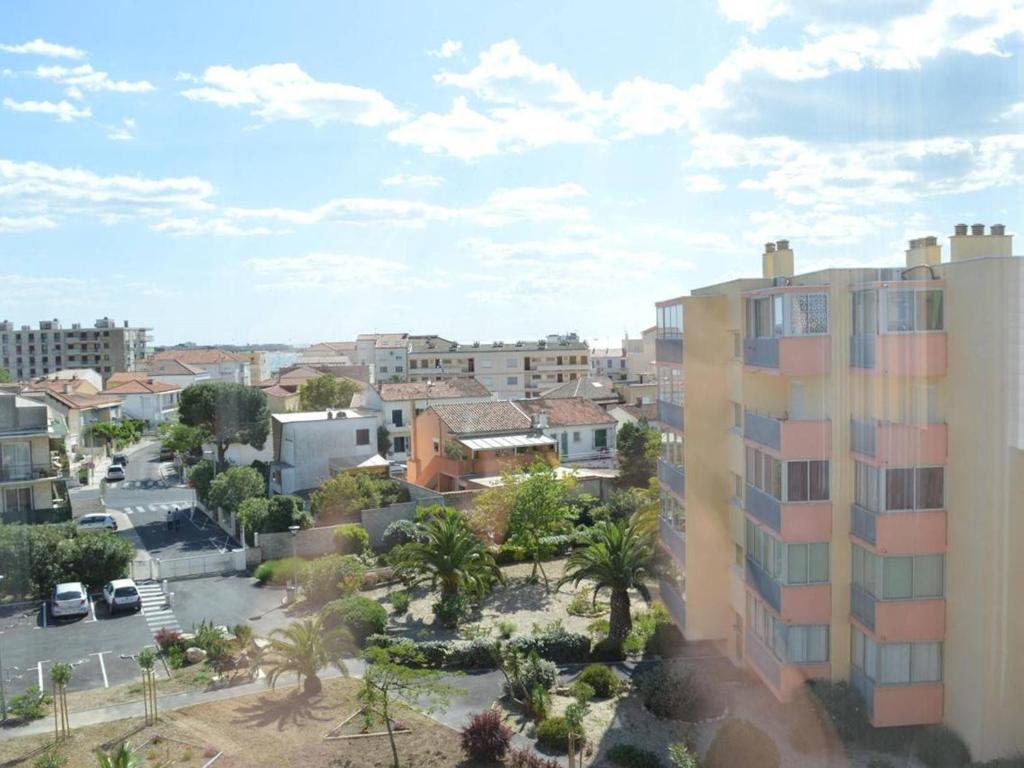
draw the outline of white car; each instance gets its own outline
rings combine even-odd
[[[118,579],[107,583],[103,589],[103,597],[111,614],[119,610],[139,610],[141,606],[141,597],[134,581],[130,579]]]
[[[54,589],[50,604],[51,614],[54,618],[63,618],[75,616],[87,616],[90,612],[90,607],[88,595],[83,584],[79,582],[70,582],[56,585]]]
[[[106,472],[105,479],[109,482],[123,481],[125,478],[125,474],[124,467],[119,465],[111,465]]]
[[[86,514],[79,518],[77,522],[77,527],[81,530],[102,530],[117,531],[118,527],[116,522],[112,515],[108,514]]]

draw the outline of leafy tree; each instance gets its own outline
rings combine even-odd
[[[476,535],[487,540],[493,544],[503,544],[508,536],[511,517],[521,476],[517,471],[507,469],[502,472],[502,482],[485,490],[473,499],[472,506],[466,513],[467,523]]]
[[[377,431],[378,454],[382,457],[386,457],[391,448],[392,444],[389,431],[385,425],[379,425]]]
[[[264,527],[261,532],[270,533],[287,531],[290,526],[297,525],[304,530],[313,526],[313,519],[304,509],[302,499],[298,497],[289,495],[275,495],[269,499],[267,516]]]
[[[8,370],[5,368],[0,367],[0,383],[8,383],[12,381],[12,377]]]
[[[163,449],[176,454],[201,456],[203,443],[210,439],[210,435],[203,426],[191,426],[178,422],[165,422],[158,426],[158,433]]]
[[[655,544],[656,548],[659,536],[659,519],[660,513],[658,480],[652,477],[647,488],[644,492],[638,492],[641,502],[638,508],[634,511],[629,519],[630,524],[642,535],[646,537]]]
[[[98,422],[89,426],[87,434],[94,439],[100,440],[107,446],[115,446],[129,445],[138,441],[142,430],[142,422],[135,420],[123,420],[121,421]]]
[[[231,443],[243,443],[262,450],[270,430],[270,414],[265,393],[259,389],[231,382],[202,382],[186,387],[181,394],[179,405],[179,419],[181,423],[193,427],[203,427],[217,446],[217,461],[220,468],[226,465],[225,454]]]
[[[325,630],[322,618],[318,615],[275,630],[270,634],[265,665],[268,686],[274,687],[282,674],[295,673],[306,695],[315,695],[321,691],[322,684],[318,676],[321,669],[333,665],[346,674],[346,669],[342,660],[344,651],[352,645],[344,630]]]
[[[56,739],[67,738],[70,734],[70,728],[66,689],[72,678],[72,668],[69,664],[58,662],[51,667],[51,680],[53,688],[55,728]]]
[[[307,381],[300,387],[299,394],[301,411],[319,411],[329,409],[345,408],[350,405],[353,395],[357,393],[359,389],[355,382],[329,374],[323,374]]]
[[[212,461],[204,460],[195,464],[188,472],[188,479],[190,484],[195,488],[200,501],[207,503],[209,496],[210,487],[215,476],[215,466]]]
[[[438,672],[427,669],[414,669],[397,663],[388,649],[374,647],[366,650],[364,654],[367,665],[359,698],[364,708],[377,712],[384,721],[389,739],[393,760],[393,768],[401,768],[393,730],[392,714],[398,702],[430,711],[447,706],[452,687],[442,682]],[[409,658],[408,653],[416,654],[409,643],[403,650],[402,658]]]
[[[247,542],[251,545],[254,540],[252,534],[258,532],[264,532],[269,512],[269,499],[258,497],[250,497],[245,499],[239,504],[237,512],[237,520],[244,529]]]
[[[542,462],[536,462],[530,468],[527,476],[517,485],[509,526],[509,543],[523,548],[533,560],[533,579],[540,570],[547,591],[548,580],[541,561],[550,551],[545,539],[551,536],[567,533],[570,527],[567,497],[573,481],[559,479],[552,468]]]
[[[362,510],[378,508],[408,499],[408,493],[401,484],[393,480],[362,472],[343,472],[324,482],[311,496],[313,514],[321,524],[325,522],[355,518]]]
[[[266,496],[266,489],[262,478],[258,472],[250,467],[231,467],[215,477],[211,483],[209,491],[209,506],[215,509],[219,508],[228,513],[235,513],[243,501],[250,498],[261,498]]]
[[[645,488],[656,471],[656,464],[661,446],[661,439],[658,431],[650,427],[646,420],[642,419],[637,423],[625,425],[619,430],[617,440],[617,452],[620,470],[618,482],[620,486]]]
[[[487,592],[495,581],[504,583],[504,578],[492,555],[469,529],[461,513],[457,509],[439,508],[438,514],[430,516],[422,526],[422,538],[403,546],[396,560],[396,574],[415,583],[430,581],[432,590],[440,584],[442,605],[467,595],[478,599]]]
[[[609,642],[617,647],[621,646],[632,627],[629,590],[634,589],[649,603],[650,595],[646,582],[655,572],[653,543],[625,521],[598,523],[593,529],[589,543],[571,554],[567,561],[565,574],[559,582],[559,586],[569,582],[578,587],[583,580],[594,581],[594,600],[605,589],[610,590]]]

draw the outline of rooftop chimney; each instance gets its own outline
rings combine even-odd
[[[768,279],[783,276],[792,276],[794,272],[794,262],[793,251],[789,248],[789,240],[780,240],[775,243],[766,243],[762,261],[762,267],[763,277]]]
[[[988,235],[984,233],[985,228],[983,224],[972,224],[968,236],[965,225],[956,225],[954,235],[950,237],[950,253],[951,261],[960,261],[970,259],[992,257],[1012,257],[1012,242],[1013,236],[1006,234],[1004,224],[993,224]]]
[[[935,236],[926,237],[910,240],[909,247],[906,251],[906,264],[907,268],[925,265],[938,265],[941,261],[941,249]]]

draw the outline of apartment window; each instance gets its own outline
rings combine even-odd
[[[782,462],[759,450],[748,446],[746,450],[746,482],[782,501]]]
[[[569,359],[569,364],[572,365],[576,365],[577,363],[577,356],[570,356]]]
[[[940,509],[944,507],[944,469],[939,467],[894,468],[875,467],[861,462],[855,462],[855,503],[874,512],[889,511]]]
[[[762,602],[748,594],[747,601],[747,623],[756,637],[783,663],[821,663],[829,660],[829,625],[787,625],[773,614]]]
[[[415,359],[413,359],[409,361],[409,366],[411,370],[417,368],[418,366],[418,361]]]
[[[579,443],[581,440],[581,433],[578,431],[576,431],[572,433],[572,441],[575,443]]]
[[[6,489],[4,495],[4,510],[9,513],[26,513],[31,511],[33,507],[32,498],[32,490],[30,486],[25,488],[18,488]]]
[[[787,544],[785,554],[787,561],[786,583],[791,584],[829,583],[829,545],[826,541],[801,544]]]
[[[488,388],[492,388],[493,384],[493,377],[489,376],[478,376],[477,379],[481,384]]]
[[[363,446],[370,444],[370,429],[356,429],[356,446]]]
[[[607,448],[608,442],[608,431],[605,429],[598,429],[594,431],[594,442],[595,448],[602,449]]]
[[[518,385],[518,376],[510,376],[506,378],[506,382],[507,386],[514,386]]]
[[[830,499],[829,488],[829,461],[791,461],[786,463],[787,467],[787,501],[792,502],[821,501]]]
[[[394,453],[407,453],[407,438],[404,436],[397,436],[393,438],[393,444],[392,449]]]
[[[828,295],[824,293],[799,293],[797,294],[778,294],[762,298],[748,299],[746,313],[746,329],[748,338],[765,338],[798,335],[820,335],[829,333],[828,310]]]
[[[862,547],[852,545],[852,571],[853,583],[876,598],[897,600],[939,598],[944,594],[944,555],[892,556],[880,557]]]
[[[657,336],[661,338],[682,336],[683,330],[683,309],[681,304],[674,304],[657,308]],[[587,362],[584,358],[583,363]]]
[[[393,425],[397,427],[403,427],[403,413],[402,409],[393,409],[391,412],[391,420]]]
[[[395,366],[395,371],[396,373],[400,373],[404,372],[404,366],[398,365],[400,366]]]
[[[876,684],[883,685],[934,682],[942,681],[942,642],[879,643],[858,629],[852,628],[851,662]]]
[[[480,367],[482,368],[489,369],[493,367],[493,360],[484,358],[480,362]]]
[[[794,294],[790,296],[790,334],[797,335],[828,334],[828,309],[827,294],[821,293],[812,293],[810,294]]]
[[[512,369],[516,368],[517,364],[517,360],[514,358],[507,358],[505,362],[507,369]]]
[[[380,372],[382,373],[386,373],[388,372],[388,368],[386,365],[382,365],[380,368]]]

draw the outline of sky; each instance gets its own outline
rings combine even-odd
[[[1012,234],[1022,225],[1024,1],[679,0],[660,2],[228,2],[36,2],[0,4],[0,316],[21,325],[51,318],[87,322],[105,316],[153,327],[156,343],[310,342],[349,339],[365,331],[435,333],[461,341],[532,338],[570,330],[602,345],[654,324],[654,303],[709,283],[759,273],[763,242],[790,239],[799,272],[826,266],[900,265],[907,238],[950,235],[955,223],[1005,223]]]

